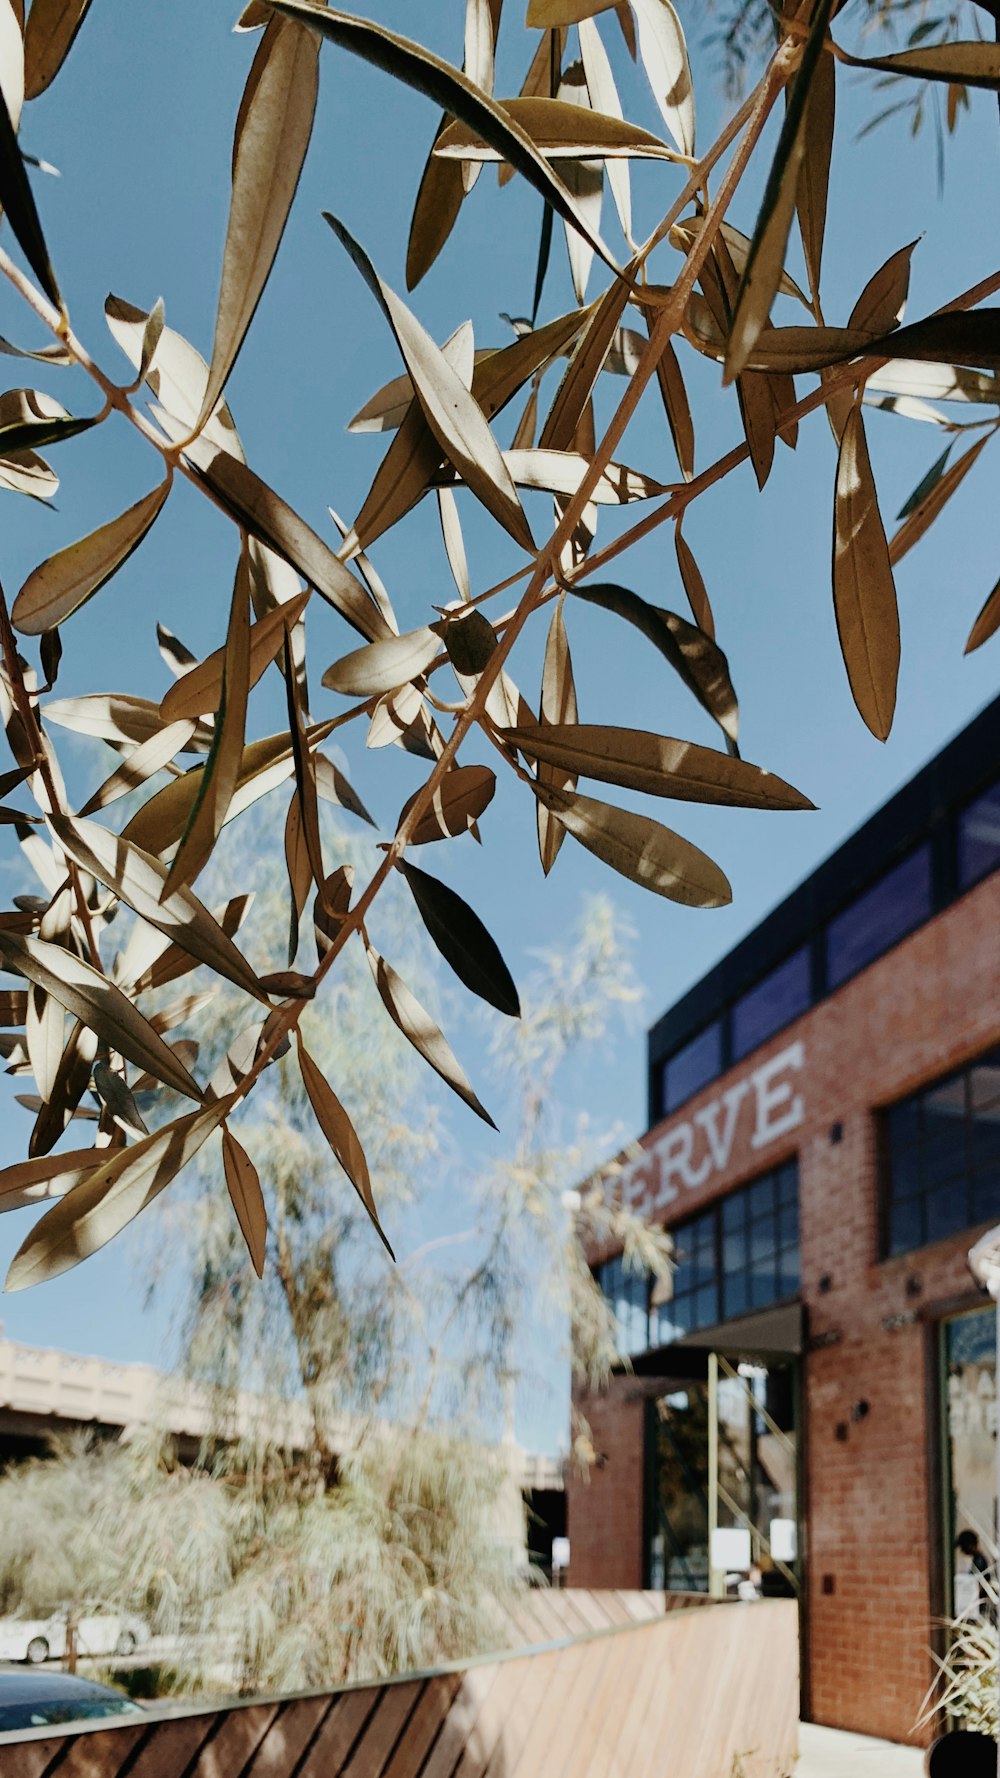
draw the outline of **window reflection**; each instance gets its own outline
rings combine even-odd
[[[732,1012],[732,1047],[734,1060],[741,1059],[809,1008],[811,1000],[811,977],[809,948],[804,946],[790,957],[735,1003]]]
[[[966,888],[1000,864],[1000,783],[994,785],[959,814],[958,825],[958,880],[961,888]]]
[[[993,1051],[976,1063],[899,1102],[885,1113],[885,1250],[888,1255],[900,1253],[1000,1216],[1000,1051]]]
[[[828,986],[833,989],[888,950],[903,937],[929,918],[932,910],[930,850],[926,843],[887,873],[829,924],[826,936]]]
[[[722,1062],[721,1024],[717,1021],[701,1032],[667,1061],[663,1073],[663,1109],[667,1115],[721,1073]]]

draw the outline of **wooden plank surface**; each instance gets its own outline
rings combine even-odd
[[[246,1778],[288,1778],[325,1717],[333,1707],[332,1696],[326,1696],[294,1700],[283,1704],[267,1735],[258,1748],[246,1772]]]
[[[422,1695],[386,1770],[384,1778],[420,1778],[427,1758],[448,1716],[463,1679],[462,1674],[443,1674],[432,1677],[425,1683]]]

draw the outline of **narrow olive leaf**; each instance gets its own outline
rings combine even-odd
[[[994,634],[1000,626],[1000,582],[998,582],[988,597],[978,615],[966,643],[964,653],[968,654],[978,648]]]
[[[760,767],[706,747],[637,730],[582,724],[565,724],[508,730],[505,735],[530,759],[544,760],[562,769],[645,793],[681,800],[755,809],[782,810],[811,809],[814,805],[795,788]]]
[[[237,522],[289,564],[368,641],[390,633],[389,626],[366,591],[317,534],[274,490],[242,462],[220,449],[216,449],[202,436],[185,447],[185,455],[195,472]]]
[[[261,38],[247,84],[249,100],[241,114],[232,172],[232,193],[211,362],[197,426],[211,414],[237,358],[268,279],[288,218],[311,135],[318,89],[318,43],[314,34],[292,20],[273,19]]]
[[[979,439],[943,474],[938,477],[916,505],[912,506],[899,529],[894,534],[889,545],[889,559],[894,566],[926,532],[959,486],[992,436],[989,432]]]
[[[324,687],[347,696],[366,696],[384,693],[413,680],[423,673],[440,652],[441,642],[437,633],[427,626],[398,636],[375,642],[344,657],[327,669],[322,678]]]
[[[312,751],[312,757],[317,793],[320,799],[332,805],[348,811],[373,827],[378,825],[347,778],[327,756],[317,751]]]
[[[985,307],[968,311],[948,311],[931,315],[875,339],[867,349],[874,356],[929,361],[995,370],[1000,369],[1000,308]],[[998,399],[995,386],[992,399]]]
[[[246,547],[242,549],[237,569],[224,654],[220,697],[213,741],[201,778],[197,795],[166,880],[164,896],[193,882],[208,861],[225,821],[239,778],[243,758],[250,677],[249,571]],[[282,631],[287,646],[288,630]]]
[[[352,866],[342,865],[332,872],[318,889],[313,904],[313,924],[318,957],[321,962],[334,940],[338,937],[343,920],[349,910],[355,872]]]
[[[198,658],[181,640],[163,624],[157,623],[156,629],[158,648],[162,658],[175,678],[180,678],[198,664]]]
[[[114,984],[92,967],[60,946],[0,929],[0,966],[20,973],[45,990],[93,1032],[120,1053],[185,1096],[201,1100],[201,1089],[144,1017]]]
[[[90,0],[32,0],[24,31],[25,99],[34,99],[47,89],[59,71],[69,52],[90,6]]]
[[[534,382],[527,402],[516,427],[512,441],[512,449],[529,449],[534,446],[538,417],[538,385]]]
[[[447,114],[442,120],[428,156],[415,202],[408,240],[405,276],[407,289],[412,291],[437,259],[453,229],[466,194],[462,166],[438,156],[435,151],[449,122]]]
[[[308,23],[330,41],[378,67],[436,102],[443,110],[468,124],[534,186],[558,214],[576,226],[612,271],[615,264],[599,236],[592,236],[565,185],[559,180],[531,139],[509,115],[464,75],[420,45],[373,22],[318,4],[316,0],[269,0],[274,10]]]
[[[549,29],[557,26],[570,25],[591,17],[612,7],[615,0],[529,0],[526,21],[527,27]]]
[[[575,452],[539,448],[503,452],[504,460],[514,482],[520,487],[545,490],[564,496],[574,495],[591,469],[590,458]],[[662,494],[666,491],[665,485],[619,463],[608,463],[588,498],[596,505],[620,505]]]
[[[74,361],[67,348],[59,344],[54,344],[35,350],[21,348],[0,335],[0,355],[63,366],[68,366]]]
[[[595,111],[617,119],[623,119],[623,111],[606,49],[597,26],[588,18],[579,22],[578,38],[586,82]],[[606,169],[610,188],[625,239],[631,243],[632,231],[631,191],[629,169],[612,156],[607,161]]]
[[[108,1158],[108,1150],[77,1149],[55,1154],[48,1154],[9,1166],[0,1171],[0,1212],[27,1207],[49,1198],[60,1198],[70,1191]]]
[[[789,94],[785,116],[766,185],[754,234],[734,308],[726,361],[726,380],[731,381],[747,366],[748,358],[767,319],[780,282],[807,143],[805,127],[811,82],[821,56],[833,0],[817,0],[799,67]]]
[[[254,971],[216,919],[190,889],[167,889],[167,871],[160,861],[123,836],[113,834],[97,823],[53,814],[48,821],[62,849],[73,861],[120,897],[142,919],[197,960],[258,999],[263,999]]]
[[[468,1079],[439,1028],[394,969],[368,944],[367,957],[380,997],[394,1023],[420,1055],[474,1112],[494,1130],[497,1126],[476,1095]]]
[[[566,598],[563,594],[556,603],[547,638],[543,665],[540,704],[540,717],[543,724],[566,725],[576,723],[578,712],[574,675],[563,610]],[[539,800],[536,804],[538,847],[543,874],[547,876],[553,867],[567,830],[553,816],[545,804]],[[539,782],[572,792],[576,787],[575,772],[556,769],[547,762],[539,761],[536,769]]]
[[[845,54],[843,58],[849,65],[901,75],[990,90],[1000,90],[1000,60],[995,43],[974,40],[949,42],[927,47],[921,46],[883,57],[860,58]]]
[[[551,96],[557,89],[566,31],[558,27],[552,30],[544,30],[539,40],[520,91],[520,97]],[[498,167],[498,185],[502,187],[515,177],[515,169],[507,162],[502,162]]]
[[[149,312],[143,331],[138,377],[141,383],[147,378],[165,326],[165,305],[161,295],[157,300]]]
[[[30,411],[22,419],[0,424],[0,455],[6,457],[25,450],[36,450],[62,442],[87,431],[97,423],[96,416],[72,417],[58,404],[45,397],[38,398],[38,391],[24,391],[25,395],[36,400],[38,407],[59,409],[48,416],[41,412],[36,419]]]
[[[93,1070],[93,1083],[98,1094],[114,1121],[125,1133],[142,1137],[150,1133],[135,1103],[134,1097],[121,1075],[114,1072],[107,1063],[99,1060],[95,1064]]]
[[[1,990],[0,995],[0,1026],[22,1028],[27,1015],[27,992],[23,990]]]
[[[681,371],[672,343],[668,340],[656,364],[657,381],[680,470],[686,482],[694,476],[694,431],[689,402]],[[647,317],[647,325],[651,329],[653,320]]]
[[[297,790],[292,793],[286,818],[284,834],[284,854],[290,890],[288,956],[289,967],[293,963],[298,950],[301,918],[314,879],[305,838],[300,799]]]
[[[571,448],[578,425],[615,338],[629,297],[629,287],[625,279],[617,279],[591,310],[586,326],[577,343],[558,388],[539,440],[541,448],[564,450]]]
[[[1,93],[3,101],[0,105],[0,205],[30,266],[48,298],[58,308],[62,308],[62,299],[43,234],[40,221],[7,100]]]
[[[657,137],[618,116],[608,115],[562,98],[521,98],[502,101],[503,112],[515,120],[549,159],[647,158],[677,160],[676,153]],[[451,120],[438,139],[434,152],[440,158],[452,158],[464,161],[490,161],[502,158],[476,131],[460,121]]]
[[[523,548],[534,552],[534,543],[518,496],[480,406],[434,341],[399,297],[381,280],[364,251],[337,218],[324,211],[324,218],[349,254],[382,309],[399,346],[430,429],[470,489]]]
[[[675,550],[680,574],[696,624],[713,641],[715,636],[714,620],[705,584],[692,551],[683,536],[679,522],[675,529]]]
[[[803,130],[804,146],[796,194],[796,207],[810,289],[814,303],[820,304],[820,278],[836,112],[836,63],[833,55],[821,55],[813,71]]]
[[[916,239],[893,254],[876,272],[864,287],[852,311],[847,324],[849,329],[869,330],[878,334],[888,333],[898,325],[905,305],[908,292],[912,254],[918,243]]]
[[[43,708],[45,720],[79,733],[107,741],[114,746],[137,747],[167,727],[160,716],[158,705],[149,700],[125,694],[89,694],[84,696],[50,701]],[[211,739],[211,731],[199,725],[188,751],[206,751]]]
[[[398,859],[397,868],[406,880],[426,929],[440,953],[466,987],[500,1011],[512,1017],[520,1017],[520,1004],[515,984],[495,942],[479,918],[463,899],[448,887],[403,859]]]
[[[447,560],[460,598],[467,602],[471,599],[471,588],[468,565],[459,515],[454,495],[449,488],[439,488],[437,492],[438,511]]]
[[[13,623],[23,634],[39,635],[63,622],[115,574],[139,546],[162,509],[170,489],[169,477],[124,513],[48,559],[31,573],[15,599],[11,614]]]
[[[24,104],[25,66],[23,35],[25,22],[23,0],[2,0],[0,7],[0,90],[5,100],[15,133],[19,127]],[[45,164],[34,162],[33,157],[26,156],[28,164]]]
[[[160,706],[161,715],[170,723],[215,712],[219,709],[228,644],[224,645],[186,671],[168,691]],[[257,684],[267,667],[282,652],[285,630],[296,622],[306,608],[310,595],[307,590],[271,610],[249,629],[248,664],[248,689]]]
[[[835,611],[841,648],[854,699],[863,720],[878,739],[886,740],[891,727],[895,702],[900,646],[897,604],[890,557],[875,490],[860,407],[854,408],[844,428],[836,476],[833,533],[833,587]]]
[[[137,922],[123,958],[120,970],[121,977],[136,993],[160,988],[184,977],[195,965],[195,960],[178,945],[167,943],[164,936],[141,922]],[[214,914],[226,938],[232,938],[239,929],[254,898],[252,894],[235,896]]]
[[[313,875],[317,884],[322,883],[325,877],[319,821],[315,762],[307,744],[299,702],[299,694],[293,670],[289,637],[286,631],[285,644],[285,666],[286,700],[295,779],[302,814],[303,834]]]
[[[945,418],[925,405],[927,396],[936,401],[991,404],[1000,401],[1000,384],[993,375],[946,363],[930,363],[911,359],[891,362],[874,372],[866,379],[866,392],[889,391],[892,399],[876,403],[909,417],[935,420],[939,425]]]
[[[704,629],[688,623],[678,615],[664,608],[653,606],[630,590],[612,583],[580,583],[570,586],[574,596],[610,611],[631,623],[645,635],[661,653],[699,702],[719,725],[734,749],[738,739],[738,703],[729,672],[727,657]]]
[[[267,1214],[257,1170],[246,1151],[225,1126],[222,1132],[222,1152],[225,1177],[228,1191],[257,1276],[263,1276],[267,1231]]]
[[[174,420],[173,436],[180,439],[194,432],[207,381],[208,367],[200,353],[180,333],[164,324],[160,329],[153,356],[146,360],[157,305],[148,312],[112,294],[105,300],[105,315],[110,332],[137,372],[141,373],[152,392]],[[201,429],[204,438],[244,463],[246,458],[228,406],[220,400],[214,413]]]
[[[465,611],[459,611],[446,620],[443,636],[445,647],[456,672],[461,676],[472,677],[482,672],[495,651],[497,644],[495,631],[483,612],[477,606]]]
[[[21,451],[0,459],[0,486],[46,503],[52,501],[59,487],[59,479],[48,463],[38,454],[28,451]]]
[[[36,1224],[12,1261],[5,1287],[10,1293],[58,1276],[78,1264],[110,1241],[165,1188],[200,1149],[225,1116],[229,1103],[223,1100],[180,1119],[130,1147],[113,1151],[109,1159],[94,1169]]]
[[[156,792],[134,815],[123,830],[124,837],[145,850],[162,856],[177,842],[183,832],[198,793],[203,767],[199,765]],[[227,816],[227,824],[291,777],[294,769],[290,737],[286,730],[251,743],[244,749],[237,785]],[[310,736],[311,742],[325,739],[330,725],[320,725]]]
[[[536,783],[534,789],[577,841],[614,870],[651,891],[687,906],[719,907],[732,901],[730,884],[717,865],[694,845],[651,819],[584,796],[560,792]]]
[[[657,105],[682,154],[693,157],[695,145],[695,109],[694,94],[684,35],[677,15],[669,0],[630,0],[638,31],[638,50]]]
[[[751,246],[750,238],[724,220],[719,226],[718,235],[724,243],[736,272],[741,275],[746,264]],[[686,255],[702,232],[705,221],[705,215],[696,215],[682,219],[671,227],[668,237],[670,243]],[[778,283],[778,292],[793,297],[809,309],[811,305],[803,292],[784,268]]]
[[[314,1113],[333,1153],[354,1187],[391,1258],[396,1258],[380,1223],[372,1190],[367,1164],[362,1147],[350,1118],[340,1101],[307,1050],[300,1033],[297,1031],[298,1057],[302,1079]]]
[[[46,1102],[51,1101],[60,1062],[64,1050],[65,1013],[58,1001],[46,994],[42,988],[35,986],[29,991],[25,1030],[25,1042],[32,1071],[42,1100]]]
[[[431,805],[420,818],[407,840],[407,845],[420,845],[459,835],[474,829],[476,821],[492,800],[496,789],[496,776],[489,768],[479,765],[461,765],[448,772],[435,790]],[[397,823],[397,831],[401,828],[421,792],[417,791],[408,800],[401,811]]]
[[[896,515],[897,521],[903,520],[916,510],[942,477],[955,442],[953,437],[941,454],[922,478]]]

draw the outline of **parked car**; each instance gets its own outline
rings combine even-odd
[[[106,1686],[57,1671],[35,1672],[8,1669],[0,1671],[0,1733],[21,1731],[36,1727],[99,1718],[142,1714],[141,1707],[125,1695]]]
[[[40,1663],[52,1658],[63,1658],[67,1652],[69,1608],[62,1606],[47,1617],[32,1618],[19,1616],[0,1618],[0,1660]],[[149,1639],[149,1628],[139,1617],[95,1605],[76,1613],[76,1651],[79,1656],[130,1655]]]

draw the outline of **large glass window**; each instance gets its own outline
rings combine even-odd
[[[966,888],[1000,865],[1000,783],[994,785],[958,815],[958,878],[960,888]]]
[[[828,925],[826,938],[828,987],[833,989],[870,963],[930,917],[932,909],[930,848],[924,844],[886,874],[870,889],[861,895]]]
[[[974,1561],[955,1539],[973,1532],[986,1556],[996,1547],[996,1450],[997,1428],[996,1358],[996,1317],[991,1307],[959,1316],[942,1323],[946,1465],[945,1568],[951,1579],[950,1608],[955,1617],[979,1615],[987,1597]]]
[[[983,1222],[1000,1220],[1000,1048],[971,1065],[898,1102],[884,1114],[884,1253],[891,1257]]]
[[[722,1068],[721,1024],[718,1021],[701,1032],[667,1061],[663,1071],[663,1112],[667,1115],[719,1075]]]
[[[648,1309],[649,1281],[645,1272],[627,1268],[622,1256],[617,1256],[597,1268],[596,1277],[603,1294],[614,1311],[617,1324],[617,1344],[620,1354],[630,1356],[646,1350],[649,1344],[648,1327]]]
[[[794,1160],[734,1192],[700,1216],[674,1229],[674,1268],[671,1297],[650,1312],[649,1344],[654,1347],[667,1345],[694,1330],[748,1314],[795,1296],[799,1287],[798,1170]]]
[[[809,948],[802,947],[735,1003],[732,1010],[732,1039],[733,1061],[740,1060],[807,1009],[811,1001],[811,976]]]

